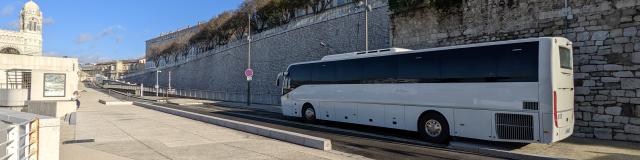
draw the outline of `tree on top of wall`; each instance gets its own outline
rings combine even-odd
[[[149,50],[148,59],[154,60],[158,57],[172,53],[175,51],[185,51],[189,48],[193,47],[211,49],[215,46],[219,46],[227,44],[232,41],[241,39],[246,36],[248,27],[247,21],[251,16],[251,28],[252,33],[257,33],[283,25],[288,23],[295,18],[302,15],[297,15],[297,10],[311,10],[311,13],[319,13],[325,11],[330,7],[334,0],[245,0],[238,9],[230,11],[226,11],[216,16],[205,24],[200,26],[200,31],[196,33],[183,43],[179,42],[161,46],[153,46]],[[354,0],[351,2],[357,2],[363,0]]]

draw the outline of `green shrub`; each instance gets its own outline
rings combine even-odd
[[[462,3],[462,0],[388,0],[390,10],[396,13],[404,12],[410,10],[423,7],[427,7],[435,9],[442,12],[446,12],[450,9],[453,8],[460,7]]]

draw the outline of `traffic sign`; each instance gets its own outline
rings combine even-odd
[[[244,72],[246,77],[252,77],[254,73],[252,69],[246,69],[248,70],[244,70],[246,71]]]

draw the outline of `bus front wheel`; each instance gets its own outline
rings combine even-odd
[[[306,103],[302,109],[302,117],[305,122],[310,123],[314,123],[316,120],[316,114],[315,110],[312,105],[307,103],[307,105]]]
[[[438,143],[448,143],[450,139],[449,126],[445,118],[441,114],[433,112],[427,112],[420,117],[418,125],[419,132],[424,139],[429,142]]]

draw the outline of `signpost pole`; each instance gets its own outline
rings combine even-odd
[[[250,70],[251,68],[251,29],[251,14],[248,14],[248,64],[247,70]],[[247,98],[246,103],[247,101],[247,106],[250,106],[251,104],[251,76],[253,75],[246,74],[247,78]]]

